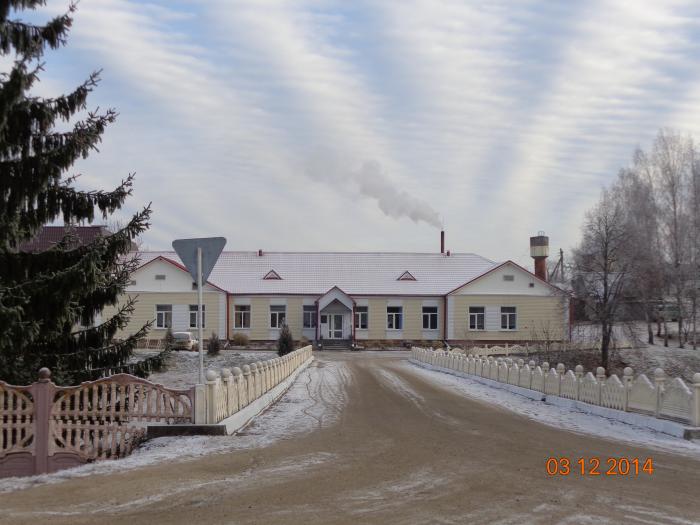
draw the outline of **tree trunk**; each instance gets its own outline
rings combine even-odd
[[[663,327],[664,331],[663,335],[664,339],[664,346],[668,348],[668,327],[667,322],[665,316],[663,319]]]
[[[659,316],[657,314],[656,321],[657,327],[657,331],[656,336],[660,338],[662,336],[661,327],[661,320]]]
[[[648,307],[644,309],[645,313],[645,318],[647,326],[648,344],[653,345],[654,343],[654,334],[651,316],[650,316],[649,312],[649,308]]]
[[[601,327],[602,331],[601,348],[601,366],[607,370],[608,368],[609,355],[610,335],[610,328],[606,322],[603,322]]]

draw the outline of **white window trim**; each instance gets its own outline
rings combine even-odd
[[[518,310],[517,306],[509,305],[503,305],[499,307],[499,330],[497,331],[504,332],[511,332],[518,331],[519,319]],[[511,329],[512,328],[502,328],[502,318],[503,314],[501,309],[505,307],[510,308],[514,308],[515,312],[511,314],[505,314],[508,315],[515,315],[515,327]]]
[[[302,305],[302,329],[308,330],[315,329],[317,322],[317,310],[315,305]],[[311,326],[306,326],[305,322],[307,315],[311,315]],[[307,307],[310,307],[313,306],[313,310],[307,310]]]
[[[233,320],[234,330],[249,330],[251,323],[251,314],[252,310],[251,309],[250,304],[234,304],[234,311]],[[236,307],[240,307],[242,306],[247,306],[249,310],[241,310],[240,313],[247,313],[248,321],[248,326],[237,325],[237,318],[236,313],[237,315]],[[245,314],[240,317],[245,317]]]
[[[269,321],[269,330],[280,330],[286,322],[286,305],[276,304],[275,305],[271,304],[269,309],[269,313],[268,317]],[[284,306],[284,310],[273,311],[271,306]],[[272,319],[274,313],[277,320],[277,326],[272,326]],[[279,314],[284,314],[284,318],[280,324]]]
[[[402,332],[404,324],[403,315],[404,314],[402,306],[394,305],[388,305],[386,311],[386,330],[392,332]],[[389,328],[389,316],[392,316],[394,319],[394,327],[396,324],[396,317],[399,316],[401,320],[401,328]],[[401,312],[389,312],[389,307],[394,308],[399,308]]]
[[[439,330],[440,318],[439,320],[440,311],[439,306],[427,305],[422,305],[421,312],[421,317],[422,315],[421,321],[422,331],[429,332],[438,332]],[[425,321],[426,316],[429,318],[435,315],[436,321],[436,328],[426,328],[423,326]],[[425,308],[435,308],[435,312],[431,312],[427,313],[423,311]]]
[[[486,307],[479,305],[472,305],[467,308],[468,319],[467,320],[467,325],[468,331],[477,332],[486,332]],[[472,315],[476,316],[481,315],[483,319],[483,324],[484,328],[471,328],[471,317]],[[471,308],[482,308],[484,312],[471,314],[470,310]],[[478,327],[478,322],[474,324]]]
[[[188,313],[189,329],[195,329],[199,327],[196,324],[197,319],[198,309],[192,310],[191,307],[193,306],[197,307],[199,305],[191,305],[191,303],[188,307]],[[205,304],[202,304],[202,328],[206,328],[206,311]],[[195,315],[195,326],[192,325],[192,316],[193,312]]]
[[[355,330],[358,331],[365,332],[369,330],[369,310],[368,306],[364,305],[357,305],[367,309],[361,312],[355,309],[354,315],[361,317],[359,318],[365,317],[365,321],[366,327],[364,328],[358,327],[353,315],[353,325]]]
[[[164,304],[154,305],[155,315],[155,321],[156,321],[154,329],[157,330],[166,330],[171,327],[172,330],[173,318],[173,305],[169,304],[162,303]],[[167,311],[158,312],[158,306],[170,306],[171,308],[169,312],[170,314],[170,327],[165,326],[158,326],[158,314],[163,313],[164,318]]]

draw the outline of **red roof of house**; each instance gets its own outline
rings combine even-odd
[[[18,251],[25,252],[43,252],[53,247],[58,243],[70,232],[77,237],[77,246],[92,243],[97,237],[108,235],[111,233],[105,225],[98,225],[96,226],[44,226],[34,238],[21,244]]]

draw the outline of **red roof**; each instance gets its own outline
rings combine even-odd
[[[76,247],[82,245],[89,244],[99,237],[108,235],[111,233],[105,225],[97,226],[44,226],[34,238],[21,244],[18,251],[25,252],[42,252],[51,248],[61,241],[70,231],[77,239]]]

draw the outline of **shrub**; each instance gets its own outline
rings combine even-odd
[[[285,324],[280,331],[278,342],[278,355],[282,356],[294,351],[294,341],[289,327]]]
[[[303,336],[302,336],[300,340],[299,341],[299,347],[301,347],[302,348],[311,344],[311,341],[307,338]]]
[[[231,341],[234,346],[248,346],[249,344],[249,338],[246,334],[242,333],[234,333],[232,337],[231,336]]]
[[[171,328],[169,327],[168,327],[165,333],[164,338],[164,346],[165,350],[172,350],[174,346],[175,341],[173,333]]]
[[[221,349],[221,342],[219,338],[216,333],[212,333],[207,343],[207,354],[213,356],[219,354]]]

